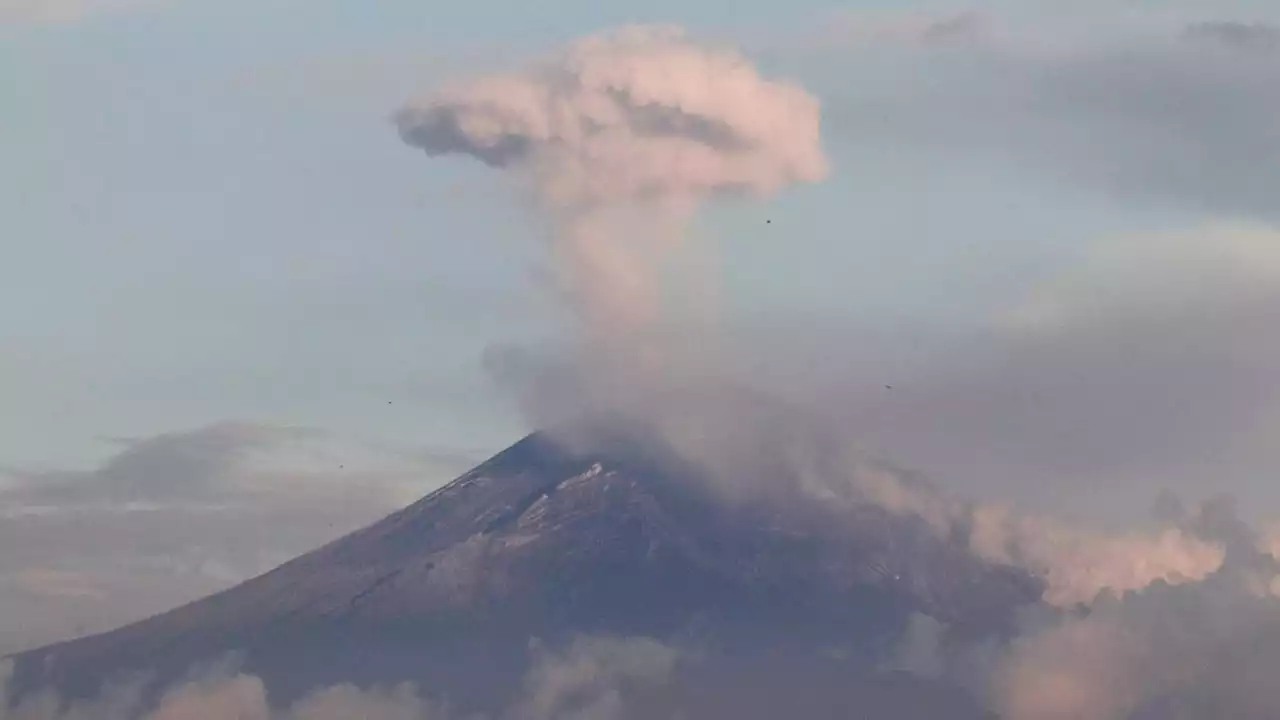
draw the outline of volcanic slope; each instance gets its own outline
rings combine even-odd
[[[942,690],[905,677],[874,672],[915,612],[933,616],[960,634],[983,635],[1007,629],[1018,606],[1039,601],[1041,581],[1017,569],[985,563],[917,518],[893,514],[873,503],[728,499],[697,469],[656,443],[622,435],[574,449],[536,432],[427,497],[385,519],[224,592],[118,630],[17,655],[12,688],[19,693],[51,687],[69,697],[90,696],[110,677],[134,670],[151,671],[158,685],[178,679],[192,666],[234,652],[243,671],[263,677],[274,702],[287,703],[315,688],[345,682],[367,685],[409,681],[461,711],[500,714],[517,692],[537,646],[560,646],[582,635],[652,638],[696,651],[698,659],[682,677],[684,705],[703,708],[696,716],[768,717],[801,710],[813,717],[843,717],[849,702],[878,703],[892,717],[934,717],[910,705],[948,706],[948,718],[981,717]]]

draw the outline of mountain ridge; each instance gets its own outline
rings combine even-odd
[[[841,654],[843,665],[869,671],[890,648],[913,613],[930,614],[959,632],[979,636],[1006,631],[1017,607],[1036,602],[1044,588],[1036,578],[1013,568],[991,565],[931,532],[919,518],[901,517],[871,502],[834,510],[820,502],[726,501],[698,469],[654,439],[599,426],[588,443],[573,445],[546,433],[535,433],[402,510],[233,588],[114,631],[18,654],[13,686],[18,693],[51,686],[70,696],[90,696],[113,672],[147,671],[162,685],[197,663],[234,652],[242,669],[263,677],[274,699],[285,704],[317,686],[347,681],[365,685],[410,681],[468,711],[493,713],[510,699],[528,665],[531,641],[560,645],[582,635],[645,637],[706,648],[733,663],[772,665],[788,657],[803,665],[816,653]]]

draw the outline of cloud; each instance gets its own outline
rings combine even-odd
[[[909,619],[906,627],[896,646],[891,649],[885,668],[891,670],[899,670],[918,676],[928,678],[939,678],[946,672],[946,663],[944,645],[945,625],[931,616],[914,612]]]
[[[759,375],[738,383],[729,373],[709,379],[692,367],[677,375],[666,365],[659,374],[634,374],[620,387],[594,382],[589,368],[537,366],[534,361],[508,358],[504,369],[517,391],[527,389],[535,395],[524,399],[542,427],[555,428],[566,443],[592,444],[604,418],[623,420],[661,442],[662,448],[702,471],[702,476],[727,502],[766,503],[776,510],[817,501],[834,512],[870,503],[901,517],[915,518],[942,540],[960,543],[988,562],[1022,567],[1045,580],[1044,601],[1062,607],[1091,602],[1104,590],[1119,594],[1161,582],[1176,584],[1198,581],[1221,568],[1225,550],[1219,537],[1189,531],[1172,520],[1159,524],[1130,521],[1123,530],[1110,530],[1100,523],[1083,523],[1017,508],[1007,495],[982,494],[940,471],[925,477],[902,469],[896,458],[911,456],[906,450],[889,463],[865,449],[865,439],[847,423],[843,387],[820,384],[814,395],[796,395],[792,375],[775,385]],[[902,447],[911,448],[914,437],[909,427],[897,439]],[[1142,498],[1149,503],[1157,491],[1151,487]],[[1041,479],[1033,476],[1016,479],[1031,484]],[[881,395],[899,392],[877,386]],[[788,367],[804,364],[792,356]]]
[[[366,691],[351,685],[339,685],[313,693],[296,704],[290,714],[290,720],[347,720],[353,718],[362,718],[370,720],[424,720],[441,715],[425,700],[421,698],[413,687],[407,684],[388,689],[375,688]]]
[[[541,650],[525,678],[523,698],[516,703],[512,716],[518,720],[556,720],[562,718],[576,718],[580,720],[613,720],[622,718],[627,685],[659,685],[670,682],[680,654],[674,648],[647,638],[580,637],[561,652]]]
[[[819,30],[805,34],[796,47],[787,49],[799,52],[811,51],[818,47],[825,52],[853,46],[872,47],[898,44],[920,48],[935,47],[955,42],[966,43],[986,38],[990,30],[990,20],[984,15],[972,10],[949,14],[927,12],[850,10],[840,12],[827,20]]]
[[[78,574],[61,571],[35,568],[18,573],[16,577],[18,586],[23,590],[33,595],[45,597],[102,598],[102,592],[88,579]]]
[[[1280,309],[1280,277],[1275,272],[1280,236],[1272,229],[1255,225],[1213,224],[1199,229],[1098,239],[1094,249],[1016,302],[990,324],[942,328],[854,326],[801,316],[778,318],[738,332],[729,344],[737,376],[823,414],[826,422],[868,453],[916,470],[962,496],[1005,502],[1112,526],[1144,518],[1152,498],[1165,488],[1196,499],[1209,487],[1249,498],[1245,506],[1274,515],[1280,500],[1266,479],[1280,462],[1272,437],[1280,422],[1280,380],[1271,369],[1280,363],[1280,341],[1270,320]]]
[[[679,27],[629,26],[580,38],[563,51],[520,72],[456,81],[401,109],[394,118],[402,140],[430,156],[463,155],[514,173],[528,186],[553,227],[555,262],[593,333],[626,338],[655,319],[659,262],[678,245],[686,223],[701,200],[717,197],[764,197],[792,183],[821,181],[829,171],[821,145],[818,101],[793,83],[766,79],[738,52],[694,43]]]
[[[147,720],[193,720],[197,718],[242,718],[246,720],[269,720],[270,714],[267,704],[265,688],[260,679],[242,675],[223,680],[216,678],[196,680],[170,691],[161,699],[158,707],[148,715]]]
[[[1269,674],[1279,659],[1274,641],[1280,636],[1280,603],[1268,589],[1280,572],[1275,558],[1257,549],[1263,539],[1233,513],[1230,502],[1221,498],[1203,504],[1194,514],[1182,514],[1179,529],[1188,536],[1221,542],[1226,556],[1210,573],[1175,583],[1159,581],[1129,591],[1100,595],[1083,604],[1058,610],[1027,608],[1012,639],[981,638],[958,641],[948,626],[924,615],[913,618],[891,655],[888,667],[970,688],[1003,720],[1143,720],[1222,717],[1274,718],[1280,699]]]
[[[11,472],[21,487],[20,495],[30,504],[81,502],[119,503],[134,501],[208,500],[215,494],[226,490],[225,481],[251,453],[269,448],[292,436],[303,436],[306,432],[255,425],[226,423],[186,432],[172,433],[136,440],[117,440],[124,448],[98,468],[85,472]]]
[[[146,438],[114,441],[120,449],[95,469],[75,471],[11,471],[8,485],[0,489],[0,603],[0,653],[113,627],[179,605],[261,573],[405,505],[471,465],[471,459],[418,448],[396,448],[342,438],[316,430],[236,423],[226,423]]]
[[[1158,584],[1137,593],[1095,604],[1087,614],[1064,616],[1032,627],[1009,647],[996,666],[991,685],[995,707],[1009,720],[1052,720],[1081,717],[1109,720],[1167,717],[1270,717],[1280,706],[1280,696],[1273,683],[1259,682],[1261,669],[1275,666],[1274,638],[1280,633],[1280,606],[1270,594],[1256,592],[1254,573],[1263,569],[1268,577],[1276,577],[1277,565],[1250,548],[1236,546],[1222,570],[1199,582],[1176,586]],[[1229,515],[1219,515],[1246,536],[1251,533]]]
[[[697,46],[679,28],[635,26],[580,39],[559,57],[523,74],[488,77],[447,86],[425,101],[408,105],[395,116],[404,141],[433,155],[467,154],[499,169],[528,163],[535,174],[539,195],[548,205],[572,208],[656,196],[703,196],[719,193],[769,194],[792,182],[820,180],[828,170],[820,146],[817,102],[797,85],[764,80],[738,53]]]
[[[980,556],[992,561],[1024,567],[1043,576],[1047,584],[1044,600],[1060,607],[1093,602],[1099,593],[1109,591],[1118,594],[1142,589],[1158,581],[1168,584],[1180,584],[1202,580],[1222,566],[1226,552],[1222,546],[1177,528],[1167,528],[1153,532],[1133,532],[1117,535],[1081,530],[1050,518],[1016,513],[998,504],[978,505],[969,519],[971,548]]]
[[[140,683],[121,682],[108,687],[95,699],[70,702],[48,695],[27,699],[13,707],[0,706],[0,720],[221,720],[228,717],[243,720],[349,720],[356,717],[365,720],[428,720],[441,716],[408,685],[387,689],[376,687],[363,690],[351,685],[341,685],[315,690],[285,710],[277,710],[269,703],[265,686],[259,678],[214,667],[184,682],[163,690],[156,702],[148,703],[139,691]],[[4,697],[4,678],[0,675],[0,697]]]
[[[1280,181],[1280,101],[1272,90],[1280,79],[1280,55],[1272,26],[1218,22],[1203,24],[1153,39],[1151,32],[1098,32],[1082,37],[1025,29],[1001,36],[993,33],[940,47],[899,42],[900,52],[888,53],[853,42],[826,53],[832,76],[823,84],[831,138],[852,149],[898,147],[904,152],[924,152],[937,160],[988,169],[993,165],[1079,191],[1177,211],[1268,221],[1280,219],[1280,208],[1271,189]],[[869,79],[859,65],[876,69],[877,77],[893,77],[892,84]]]
[[[0,720],[222,720],[229,717],[244,720],[438,720],[450,717],[448,709],[422,696],[412,684],[361,688],[347,683],[313,690],[287,708],[272,707],[264,683],[255,676],[235,672],[228,662],[210,664],[188,679],[160,691],[158,701],[146,702],[139,681],[121,681],[107,687],[93,700],[69,702],[47,694],[26,698],[14,707],[4,702],[13,663],[0,659]],[[634,690],[664,686],[672,681],[681,652],[653,639],[581,636],[561,648],[538,647],[518,693],[501,717],[511,720],[619,720],[630,695]]]
[[[8,469],[9,486],[2,495],[9,513],[40,514],[47,510],[67,511],[90,508],[118,512],[143,512],[175,506],[211,511],[249,499],[303,504],[323,493],[394,492],[394,482],[408,482],[425,466],[437,466],[450,472],[465,469],[475,460],[468,455],[443,449],[392,446],[364,440],[343,438],[313,428],[273,426],[247,423],[221,423],[199,428],[138,439],[108,439],[121,449],[91,471]]]
[[[1069,718],[1089,718],[1099,720],[1119,720],[1134,710],[1142,699],[1143,691],[1134,672],[1141,669],[1142,651],[1123,627],[1109,618],[1094,618],[1063,624],[1030,639],[1022,639],[1016,643],[996,679],[997,707],[1002,716],[1011,720],[1065,720]]]
[[[1251,23],[1218,21],[1197,23],[1188,27],[1183,36],[1189,40],[1221,44],[1231,48],[1265,51],[1280,51],[1280,28],[1263,23]]]
[[[1129,321],[1144,322],[1163,316],[1183,315],[1189,318],[1207,313],[1230,313],[1247,304],[1266,304],[1280,294],[1280,231],[1265,224],[1217,223],[1191,230],[1101,239],[1092,244],[1078,267],[1066,269],[1056,278],[1038,288],[1007,315],[1009,323],[1027,332],[1053,332],[1075,327]]]

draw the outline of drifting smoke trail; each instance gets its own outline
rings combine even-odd
[[[433,156],[464,153],[492,167],[518,172],[554,224],[557,261],[592,330],[610,336],[641,328],[657,314],[656,279],[658,261],[681,236],[686,223],[701,201],[712,196],[767,196],[794,182],[815,182],[825,177],[828,168],[820,143],[819,103],[798,86],[762,79],[749,62],[736,52],[702,47],[689,41],[678,27],[635,26],[580,39],[559,55],[519,74],[483,77],[445,87],[429,99],[405,106],[394,119],[405,142]]]

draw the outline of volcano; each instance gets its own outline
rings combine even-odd
[[[232,654],[243,671],[262,677],[274,702],[287,703],[317,687],[347,682],[362,686],[409,681],[461,711],[498,717],[517,691],[536,648],[562,646],[582,636],[640,637],[698,650],[667,699],[690,717],[774,717],[783,712],[803,712],[812,717],[889,717],[986,717],[961,690],[880,668],[914,614],[932,615],[955,637],[982,637],[1007,632],[1018,607],[1039,601],[1043,584],[1025,571],[984,562],[918,517],[893,513],[873,502],[839,502],[787,492],[732,498],[700,468],[649,435],[599,431],[583,444],[536,432],[428,496],[378,522],[229,590],[118,630],[16,655],[12,691],[54,688],[67,697],[88,697],[113,676],[132,671],[149,671],[157,687],[177,679],[194,664]],[[763,464],[771,448],[758,447]]]

